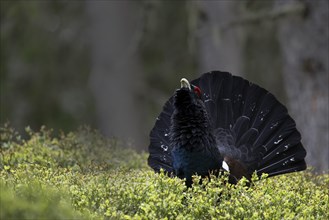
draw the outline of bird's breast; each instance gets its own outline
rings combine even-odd
[[[204,176],[208,174],[212,170],[220,169],[221,163],[220,159],[215,157],[206,149],[195,151],[191,151],[181,147],[174,147],[172,151],[173,163],[173,167],[177,176],[182,177],[189,178],[193,175],[196,174]]]

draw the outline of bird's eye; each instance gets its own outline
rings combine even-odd
[[[194,92],[200,99],[201,95],[201,89],[199,87],[195,86],[194,86],[193,90],[194,88]]]

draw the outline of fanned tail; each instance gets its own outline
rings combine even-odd
[[[279,102],[273,95],[264,89],[238,76],[233,76],[229,73],[225,72],[214,71],[203,75],[198,79],[192,82],[201,88],[204,93],[205,104],[208,112],[212,118],[214,127],[217,132],[216,137],[222,145],[218,147],[222,153],[235,157],[247,166],[250,173],[257,171],[258,174],[266,173],[270,176],[307,169],[305,161],[306,152],[301,143],[301,137],[299,132],[297,131],[295,122],[288,114],[286,107]],[[234,145],[229,142],[232,138],[236,140]],[[223,134],[223,129],[231,131]]]

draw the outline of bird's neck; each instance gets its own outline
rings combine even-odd
[[[184,148],[190,151],[197,150],[201,150],[205,147],[215,146],[215,138],[213,134],[213,130],[209,120],[207,112],[203,106],[195,105],[191,105],[187,108],[176,108],[172,116],[171,121],[171,129],[170,133],[171,143],[174,146]]]

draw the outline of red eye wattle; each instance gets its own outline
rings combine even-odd
[[[194,85],[194,89],[195,95],[196,93],[198,97],[201,97],[201,89],[199,87],[195,86]]]

